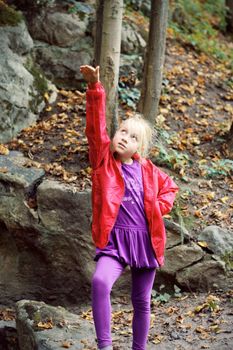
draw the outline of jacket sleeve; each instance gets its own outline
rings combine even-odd
[[[158,176],[158,183],[159,189],[157,198],[161,212],[162,215],[165,215],[171,211],[175,199],[176,193],[177,192],[179,188],[169,176],[160,170],[159,169]]]
[[[85,132],[88,140],[89,146],[89,157],[92,168],[95,169],[99,167],[106,154],[108,151],[110,143],[110,139],[107,133],[106,127],[105,110],[105,92],[101,82],[94,83],[88,84],[88,88],[86,94],[86,128]]]

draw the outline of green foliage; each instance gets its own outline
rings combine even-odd
[[[226,253],[222,256],[221,255],[221,259],[225,262],[226,266],[227,269],[229,270],[233,270],[233,250],[231,251],[230,251]]]
[[[183,153],[181,153],[173,149],[167,149],[163,144],[159,143],[156,146],[159,152],[157,156],[156,157],[156,162],[158,165],[165,166],[169,168],[177,171],[182,175],[185,171],[186,168],[190,166],[192,162],[187,154]],[[186,181],[185,177],[183,175],[182,180]]]
[[[164,303],[168,302],[171,298],[171,297],[175,297],[178,298],[182,296],[181,290],[178,286],[174,285],[174,292],[171,293],[171,294],[164,292],[165,293],[160,292],[166,287],[163,285],[161,285],[159,289],[161,291],[157,292],[157,291],[153,289],[152,292],[152,301],[154,301]]]
[[[23,17],[21,13],[13,8],[9,6],[2,1],[0,1],[0,26],[17,26],[23,19]]]
[[[32,94],[32,99],[30,105],[32,111],[36,111],[36,107],[42,102],[45,92],[48,91],[48,87],[46,78],[45,78],[43,73],[39,67],[34,63],[32,59],[28,58],[26,65],[25,63],[25,68],[31,73],[34,78],[34,85],[35,89],[37,92],[36,96]]]
[[[86,4],[83,4],[75,0],[66,0],[66,2],[69,6],[68,13],[77,13],[81,16],[79,17],[84,17],[93,13],[93,8],[90,6]]]
[[[221,176],[226,176],[231,174],[232,172],[233,174],[233,161],[229,159],[220,159],[217,161],[213,162],[210,164],[205,164],[199,165],[199,167],[202,171],[203,175],[207,177],[207,178],[211,178]]]
[[[227,62],[231,67],[233,60],[233,50],[226,44],[219,42],[219,30],[224,31],[226,27],[226,13],[227,9],[224,0],[217,0],[215,1],[211,0],[203,1],[195,0],[193,1],[179,0],[172,1],[170,17],[170,26],[177,37],[191,44],[197,50],[213,56],[219,60]]]
[[[121,103],[134,110],[136,110],[137,104],[139,100],[140,96],[140,90],[134,87],[130,87],[125,84],[124,82],[120,82],[118,86],[118,93]]]
[[[170,214],[173,220],[179,224],[181,229],[180,236],[181,234],[181,241],[183,245],[184,239],[184,235],[183,233],[185,229],[189,231],[191,231],[195,225],[196,218],[193,215],[189,214],[188,216],[184,216],[184,214],[182,208],[186,206],[188,200],[193,194],[194,193],[190,190],[182,190],[182,188],[181,188],[176,196],[176,197],[172,210]]]
[[[45,7],[54,3],[56,1],[54,0],[38,0],[34,1],[36,6],[41,7]]]
[[[127,7],[135,9],[133,10],[138,10],[140,7],[142,3],[142,0],[125,0],[124,3],[126,6]]]

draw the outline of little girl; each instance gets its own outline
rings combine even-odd
[[[89,144],[89,158],[93,170],[92,177],[93,184],[92,191],[92,208],[93,212],[92,231],[93,240],[96,246],[96,254],[94,259],[97,263],[92,282],[92,302],[93,314],[99,350],[112,350],[111,327],[111,312],[110,293],[115,282],[120,276],[127,265],[131,266],[132,282],[132,291],[131,295],[134,314],[132,323],[133,335],[132,350],[145,350],[150,324],[150,300],[156,268],[164,264],[165,230],[162,216],[171,210],[178,188],[169,176],[159,170],[150,160],[145,159],[152,136],[152,131],[149,125],[145,120],[138,116],[122,121],[111,142],[106,130],[105,111],[105,91],[99,80],[99,67],[95,68],[85,65],[79,68],[88,84],[86,107],[86,133]]]

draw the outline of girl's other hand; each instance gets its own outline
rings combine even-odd
[[[98,66],[95,68],[91,66],[87,65],[82,65],[84,66],[80,66],[80,71],[84,78],[87,83],[94,83],[99,82],[99,66]]]

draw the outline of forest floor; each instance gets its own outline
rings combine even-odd
[[[227,134],[232,120],[233,108],[232,71],[225,66],[202,53],[198,53],[186,44],[175,41],[172,37],[168,37],[163,87],[157,121],[158,141],[154,146],[150,155],[153,160],[173,177],[181,188],[171,218],[184,224],[191,234],[195,235],[208,225],[217,225],[225,229],[233,230],[233,180],[232,169],[233,165],[227,143]],[[36,166],[44,169],[48,178],[72,184],[81,191],[91,186],[91,171],[88,159],[87,140],[85,136],[85,92],[59,90],[57,101],[53,104],[49,104],[49,94],[45,95],[46,106],[36,124],[23,130],[17,138],[4,146],[10,150],[21,150],[28,159],[26,166]],[[231,334],[233,317],[232,309],[233,291],[208,294],[183,294],[178,298],[172,298],[165,304],[152,299],[152,321],[148,349],[166,350],[191,349],[232,350],[233,339]],[[120,349],[130,349],[132,312],[127,299],[113,300],[113,339]],[[122,105],[121,113],[132,114],[126,105]],[[91,310],[87,309],[83,315],[91,320]],[[94,349],[93,345],[86,344],[86,349]],[[128,77],[120,77],[126,81]]]
[[[214,60],[202,53],[198,53],[185,43],[180,43],[168,37],[164,75],[163,86],[156,126],[158,137],[151,151],[150,156],[155,163],[173,176],[180,187],[180,191],[171,215],[175,221],[182,218],[183,223],[192,234],[209,225],[216,225],[227,228],[233,229],[233,220],[232,216],[233,204],[233,163],[227,141],[227,134],[233,118],[233,91],[232,70],[227,69],[225,65]],[[88,160],[88,146],[85,134],[85,92],[75,91],[58,90],[58,97],[55,103],[49,104],[49,94],[45,93],[46,106],[42,112],[37,123],[23,130],[19,136],[6,145],[9,149],[21,150],[28,159],[26,166],[35,166],[44,168],[47,177],[70,183],[76,186],[79,191],[91,186],[91,170]],[[131,115],[132,111],[121,103],[120,114]],[[132,83],[129,77],[120,77],[126,86]]]
[[[219,291],[214,293],[202,293],[198,294],[183,293],[178,297],[174,297],[165,303],[159,302],[152,298],[151,307],[151,320],[147,346],[147,350],[198,350],[202,349],[219,350],[232,350],[233,338],[233,310],[232,306],[233,300],[233,291],[223,293]],[[113,350],[130,350],[132,347],[132,322],[133,314],[131,302],[128,295],[112,299],[112,330]],[[75,307],[70,307],[69,311],[76,314],[80,319],[80,324],[82,324],[82,319],[87,321],[81,334],[86,334],[85,338],[81,338],[77,349],[72,340],[68,338],[64,331],[64,341],[60,344],[60,349],[69,348],[72,350],[97,350],[96,343],[93,319],[90,305],[78,305]],[[16,331],[8,326],[7,331],[3,332],[0,328],[0,350],[19,350]],[[5,321],[14,321],[15,317],[15,312],[13,308],[7,308],[0,305],[0,322]],[[90,324],[89,331],[86,332],[87,323]],[[90,333],[90,327],[94,329]],[[56,349],[59,347],[58,343]]]
[[[228,350],[232,350],[233,338],[233,314],[232,303],[233,291],[224,294],[220,293],[204,294],[184,294],[177,298],[172,298],[166,303],[158,302],[152,298],[151,311],[151,322],[147,346],[147,350],[191,350],[195,349]],[[132,308],[128,296],[124,298],[116,299],[112,302],[112,328],[113,350],[130,350],[132,347],[132,319],[133,315]],[[78,314],[93,323],[91,308],[87,308]],[[96,350],[96,346],[87,341],[85,345],[85,350]]]

